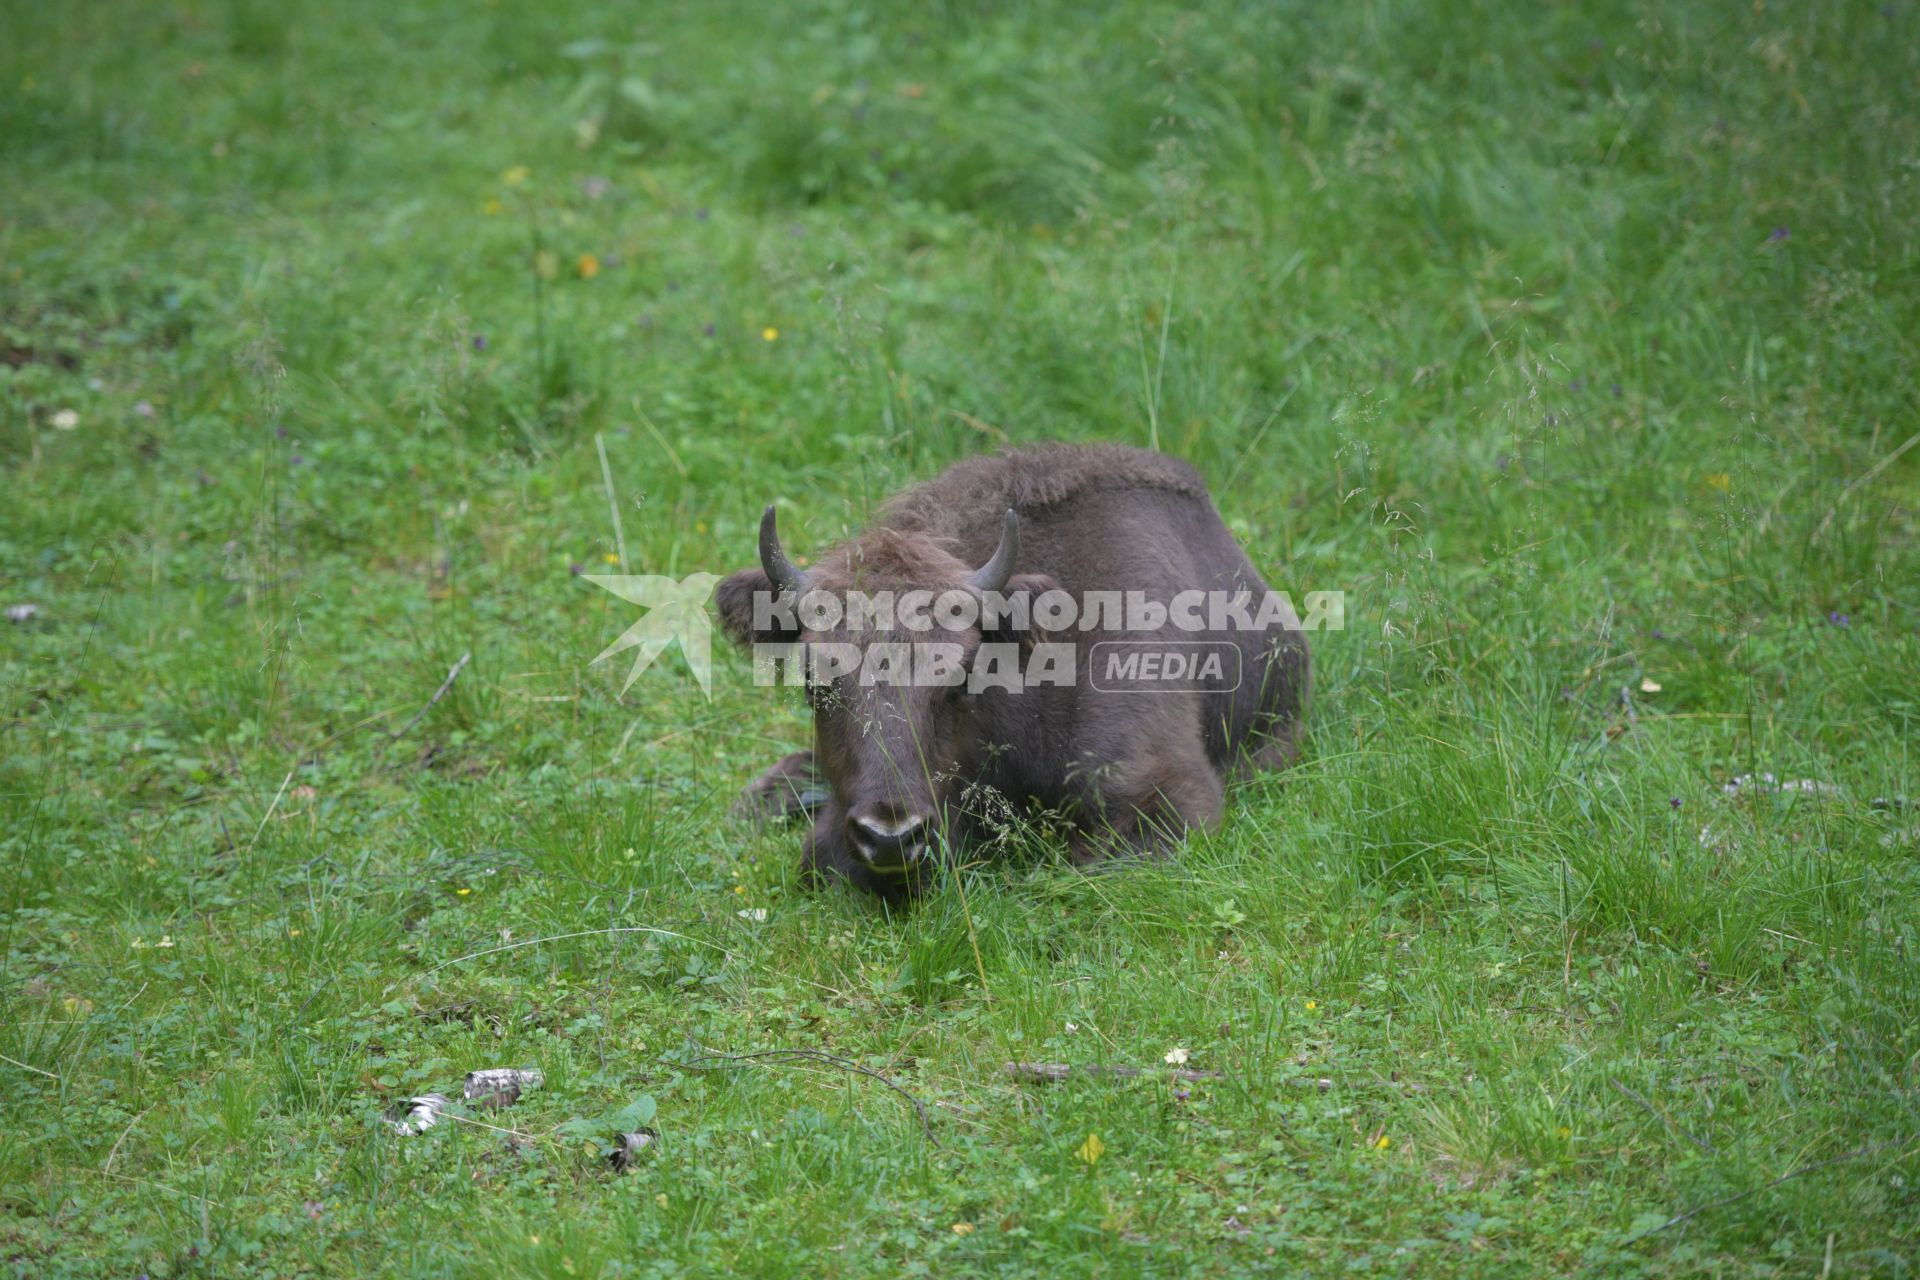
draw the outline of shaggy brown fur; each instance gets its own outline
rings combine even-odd
[[[1112,446],[1048,444],[1021,451],[979,456],[957,463],[933,479],[904,491],[883,505],[877,527],[926,532],[937,537],[951,537],[981,513],[994,520],[1009,507],[1022,513],[1066,503],[1088,493],[1113,494],[1143,489],[1208,501],[1208,491],[1200,475],[1187,463],[1158,453]]]
[[[816,748],[781,761],[747,792],[747,805],[777,813],[816,778],[831,788],[807,842],[807,865],[893,898],[913,893],[927,871],[921,849],[957,847],[979,833],[987,792],[1023,808],[1053,809],[1071,820],[1073,856],[1089,862],[1119,850],[1163,850],[1187,828],[1217,823],[1229,771],[1285,765],[1295,756],[1308,684],[1308,657],[1297,623],[1260,632],[1178,633],[1170,624],[1148,632],[1069,631],[1046,638],[1077,645],[1081,674],[1074,687],[985,688],[976,696],[941,688],[865,686],[851,676],[808,692],[815,709]],[[807,572],[807,588],[835,592],[966,588],[970,574],[994,552],[1008,507],[1019,513],[1021,555],[1008,590],[1036,595],[1057,586],[1082,599],[1089,592],[1139,591],[1161,604],[1187,589],[1265,592],[1265,585],[1219,518],[1198,475],[1188,465],[1162,455],[1112,446],[1051,446],[967,460],[889,500],[872,527],[822,554]],[[1231,644],[1240,652],[1240,680],[1181,692],[1157,688],[1095,690],[1087,681],[1095,644],[1112,640]],[[871,643],[875,632],[754,633],[751,597],[772,585],[758,568],[739,571],[720,584],[718,602],[724,627],[739,642]],[[957,644],[970,658],[985,640],[1031,642],[1032,636],[975,629],[912,636]]]

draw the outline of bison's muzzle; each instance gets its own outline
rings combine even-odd
[[[903,813],[898,806],[882,802],[868,806],[850,815],[846,825],[848,840],[856,854],[874,871],[884,874],[903,874],[928,857],[934,827],[928,815]]]

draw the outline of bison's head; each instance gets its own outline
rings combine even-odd
[[[929,863],[950,844],[957,805],[970,779],[961,766],[980,741],[987,700],[1011,696],[1001,689],[971,691],[968,678],[985,644],[1017,645],[1012,619],[952,607],[965,595],[977,602],[1048,589],[1052,580],[1013,572],[1019,556],[1019,522],[1013,510],[1006,512],[998,546],[984,564],[967,564],[929,535],[877,530],[843,546],[803,573],[780,546],[774,507],[768,506],[760,526],[760,567],[741,570],[723,581],[716,594],[723,627],[736,642],[768,654],[803,655],[808,699],[815,716],[815,766],[831,786],[831,800],[821,811],[807,845],[810,866],[893,898],[916,889]],[[884,602],[891,597],[893,626],[883,629],[851,614],[850,601]],[[910,612],[923,627],[904,626]]]

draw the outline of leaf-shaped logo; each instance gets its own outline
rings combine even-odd
[[[704,605],[719,577],[709,573],[695,573],[679,581],[656,575],[584,575],[586,579],[624,600],[649,610],[592,661],[597,663],[628,648],[637,648],[633,665],[621,690],[622,694],[670,643],[677,639],[689,667],[706,696],[711,697],[711,625]]]

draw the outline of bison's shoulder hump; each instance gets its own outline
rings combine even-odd
[[[888,506],[895,516],[913,517],[938,511],[1016,508],[1025,511],[1066,502],[1084,493],[1136,489],[1154,489],[1207,498],[1205,481],[1189,464],[1164,454],[1117,445],[1049,444],[966,459],[931,480],[902,493]]]

